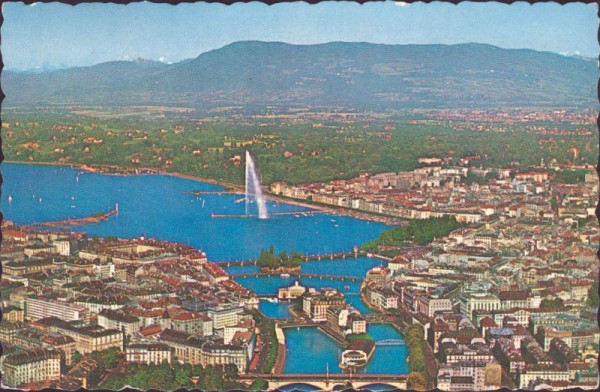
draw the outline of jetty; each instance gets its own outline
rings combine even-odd
[[[69,218],[59,221],[53,221],[33,223],[26,226],[33,227],[37,227],[41,226],[46,227],[57,227],[76,226],[94,224],[107,220],[111,216],[118,214],[118,209],[117,208],[105,213],[97,213],[87,217],[73,219]]]
[[[313,216],[313,215],[325,213],[324,211],[314,210],[309,211],[299,212],[275,212],[269,213],[269,216],[299,216],[297,217],[304,216]],[[252,214],[220,214],[212,213],[211,216],[213,218],[257,218],[257,216]]]
[[[237,194],[241,194],[245,193],[243,191],[229,190],[226,190],[222,191],[199,191],[183,192],[183,194],[199,196],[206,195],[216,195]]]

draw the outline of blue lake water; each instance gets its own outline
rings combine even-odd
[[[210,260],[214,261],[253,258],[259,255],[260,249],[274,245],[277,252],[295,250],[308,254],[350,251],[353,247],[378,236],[386,227],[382,224],[362,221],[351,217],[322,214],[311,216],[276,216],[266,220],[254,219],[212,218],[210,214],[244,214],[244,203],[235,203],[240,195],[204,195],[200,198],[185,193],[193,190],[212,191],[222,190],[220,186],[164,175],[114,176],[82,172],[67,167],[17,164],[1,164],[0,169],[4,178],[2,189],[2,211],[6,219],[22,224],[88,216],[96,212],[106,212],[119,203],[119,215],[93,226],[75,227],[70,229],[103,236],[110,235],[127,238],[142,236],[189,244],[205,251]],[[306,208],[282,203],[268,202],[270,212],[306,211]],[[12,198],[12,203],[6,202],[9,194]]]
[[[1,207],[5,219],[21,224],[85,217],[97,212],[105,212],[119,205],[119,214],[95,225],[68,228],[75,231],[84,231],[92,235],[132,238],[140,236],[188,244],[206,252],[210,261],[222,261],[255,258],[261,249],[274,245],[277,252],[296,250],[307,254],[332,253],[351,250],[354,245],[359,245],[378,236],[387,226],[350,217],[322,214],[311,216],[293,215],[273,217],[267,220],[227,218],[212,218],[211,214],[244,214],[244,203],[235,203],[239,195],[205,195],[198,197],[185,193],[193,190],[218,191],[223,187],[165,175],[115,176],[81,172],[67,167],[13,164],[1,164],[0,169],[3,176]],[[328,363],[330,373],[338,373],[341,350],[337,343],[313,328],[285,330],[289,350],[285,369],[287,373],[324,373]],[[278,288],[291,285],[298,279],[303,286],[318,288],[333,287],[347,295],[347,301],[363,313],[371,312],[359,298],[360,282],[312,278],[277,277],[236,277],[238,282],[259,294],[275,294]],[[336,260],[311,261],[303,264],[302,269],[306,273],[339,274],[362,277],[372,267],[381,264],[379,260],[361,257]],[[403,346],[379,347],[365,371],[372,373],[406,373],[406,350]],[[267,316],[279,318],[289,316],[287,304],[261,301],[260,308]],[[369,326],[369,332],[376,338],[384,339],[399,335],[393,328],[385,326]],[[308,209],[283,203],[268,202],[269,210],[273,212],[305,211]],[[228,267],[229,273],[250,273],[258,271],[256,266]]]

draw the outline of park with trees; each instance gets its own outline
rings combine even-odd
[[[261,249],[260,255],[257,261],[257,265],[260,267],[261,271],[270,272],[283,272],[298,271],[303,261],[303,254],[299,252],[293,251],[289,254],[285,251],[282,252],[276,255],[274,248],[271,244],[269,250]]]
[[[422,245],[426,245],[438,238],[444,237],[453,231],[464,226],[454,218],[449,216],[445,216],[440,218],[433,218],[411,221],[406,225],[383,231],[378,238],[367,242],[361,246],[365,251],[376,251],[380,245],[391,246],[397,246],[399,247],[412,244]]]

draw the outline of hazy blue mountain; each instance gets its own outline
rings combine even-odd
[[[204,53],[196,58],[172,64],[149,61],[117,61],[32,75],[6,71],[2,73],[2,88],[7,97],[4,104],[97,104],[101,105],[132,104],[189,105],[196,107],[223,105],[320,105],[375,109],[413,107],[559,106],[596,106],[598,71],[596,62],[577,57],[530,50],[503,49],[481,44],[439,45],[389,45],[337,42],[315,45],[296,45],[274,42],[247,41],[234,43],[219,49]]]
[[[37,74],[60,70],[69,68],[69,66],[62,64],[51,64],[46,62],[41,66],[28,69],[7,69],[7,71],[15,73],[28,74]]]

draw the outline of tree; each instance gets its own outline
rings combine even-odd
[[[598,286],[598,282],[594,281],[588,291],[588,302],[589,306],[593,307],[598,308],[600,301],[599,302]]]
[[[550,201],[551,205],[552,211],[557,211],[558,206],[558,202],[556,196],[553,196]]]
[[[540,309],[560,309],[564,308],[564,302],[561,298],[557,297],[556,298],[550,299],[546,298],[541,301],[540,305]]]
[[[177,388],[192,388],[193,384],[191,380],[192,374],[192,369],[191,365],[187,363],[182,365],[175,363],[174,369],[175,375],[175,383],[177,384]]]
[[[82,354],[80,352],[76,351],[72,353],[72,362],[76,363],[80,361],[82,358]]]
[[[252,383],[249,388],[252,391],[264,391],[268,390],[269,386],[268,382],[265,380],[260,378],[256,378]]]
[[[278,256],[278,257],[284,265],[289,259],[289,258],[286,251],[282,251]]]
[[[410,390],[425,390],[425,383],[426,383],[424,375],[422,373],[413,371],[409,375],[407,379],[407,388]]]
[[[228,380],[236,379],[238,375],[238,369],[237,365],[233,364],[226,364],[225,367],[224,371],[225,375],[225,378],[230,379]]]
[[[165,390],[169,390],[173,389],[175,379],[175,375],[168,362],[165,361],[159,365],[153,366],[151,370],[149,379],[150,387],[154,389]]]
[[[223,390],[223,381],[222,374],[223,376],[222,367],[218,366],[214,366],[208,365],[205,369],[205,375],[203,380],[204,384],[202,389],[206,390],[215,391]]]
[[[202,365],[201,364],[197,364],[193,366],[192,371],[192,375],[202,377],[204,374],[204,369]]]
[[[101,352],[96,351],[92,354],[95,360],[99,360],[105,369],[109,369],[113,368],[118,364],[120,357],[118,348],[113,347],[106,350],[100,351]]]

